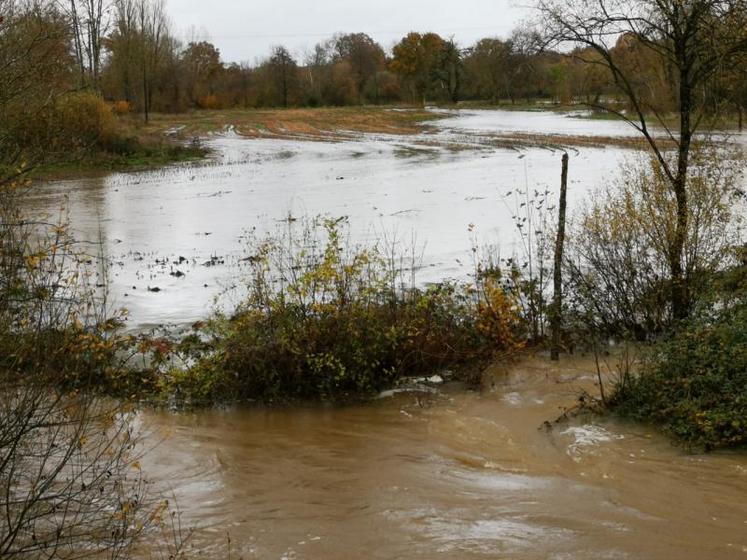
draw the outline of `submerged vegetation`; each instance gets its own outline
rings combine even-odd
[[[20,212],[29,174],[149,165],[205,155],[200,143],[172,143],[163,132],[178,140],[221,129],[231,119],[241,135],[326,139],[332,132],[414,133],[426,116],[421,110],[332,109],[237,112],[221,108],[438,101],[457,102],[464,86],[477,98],[540,96],[555,100],[580,99],[634,123],[648,144],[647,155],[629,165],[569,223],[568,247],[561,267],[565,278],[562,337],[567,351],[597,349],[612,339],[643,344],[646,356],[637,368],[624,371],[601,400],[605,410],[657,424],[688,445],[710,449],[747,444],[747,314],[741,225],[743,158],[697,134],[702,118],[744,108],[744,74],[730,69],[744,62],[747,13],[740,2],[636,2],[651,19],[649,33],[621,31],[615,45],[607,45],[598,35],[610,36],[603,19],[575,28],[567,23],[589,15],[575,2],[540,2],[553,44],[577,47],[570,55],[534,49],[540,37],[519,32],[508,41],[482,40],[466,53],[434,34],[410,33],[388,54],[365,34],[344,35],[318,47],[303,72],[282,46],[255,69],[223,65],[213,45],[192,42],[184,49],[169,35],[163,4],[146,0],[116,0],[106,14],[87,4],[88,34],[82,34],[75,0],[70,14],[55,3],[0,0],[0,273],[0,557],[121,556],[164,525],[168,504],[150,495],[140,469],[133,402],[208,405],[229,401],[344,400],[371,396],[404,378],[438,376],[474,382],[487,363],[508,358],[524,347],[543,348],[549,334],[549,258],[553,232],[550,193],[522,191],[513,217],[525,255],[477,264],[470,282],[417,283],[417,252],[385,239],[368,246],[350,245],[346,219],[285,220],[281,229],[269,238],[250,236],[243,298],[237,308],[194,324],[190,333],[178,338],[125,334],[119,316],[106,307],[107,269],[95,246],[77,242],[66,225]],[[202,109],[180,130],[181,119],[153,114],[154,110]],[[656,138],[649,127],[652,118],[664,128],[674,121],[680,130]],[[94,23],[112,15],[109,36]],[[177,557],[181,539],[174,538],[168,556]],[[677,79],[655,81],[676,66]],[[635,13],[625,21],[636,29],[642,20]],[[683,21],[681,6],[695,6]]]
[[[393,246],[352,247],[346,241],[346,223],[341,219],[318,219],[297,226],[290,220],[281,233],[267,239],[254,239],[249,248],[251,271],[246,288],[248,295],[231,316],[217,316],[199,332],[184,338],[178,348],[195,364],[185,370],[172,370],[167,377],[170,388],[189,400],[252,398],[266,400],[301,398],[338,399],[368,395],[393,385],[400,377],[430,375],[454,367],[461,378],[501,355],[508,356],[522,346],[521,326],[515,302],[493,277],[481,276],[472,286],[446,283],[420,288],[414,282],[416,261],[405,262]]]
[[[181,44],[170,31],[163,1],[115,0],[108,2],[0,0],[0,558],[125,558],[138,554],[140,545],[171,559],[183,558],[184,539],[176,512],[142,473],[139,409],[144,403],[176,407],[255,402],[278,403],[364,399],[413,378],[458,380],[474,386],[487,365],[508,360],[523,348],[543,350],[551,334],[570,353],[608,348],[610,341],[637,344],[644,358],[621,369],[609,387],[598,370],[600,398],[583,402],[587,409],[656,424],[690,448],[709,450],[747,445],[747,272],[741,219],[744,207],[743,154],[702,134],[701,123],[722,123],[734,117],[740,128],[747,103],[747,8],[741,0],[537,1],[544,29],[515,31],[509,39],[485,38],[466,50],[434,33],[407,33],[389,53],[364,33],[335,35],[299,62],[281,45],[255,66],[222,63],[218,49],[206,41]],[[365,246],[351,245],[346,218],[286,219],[271,236],[248,235],[240,304],[195,323],[186,334],[126,333],[121,312],[113,312],[107,300],[108,262],[98,244],[76,241],[68,224],[21,211],[32,177],[93,170],[147,167],[206,155],[197,137],[228,129],[245,136],[340,141],[365,133],[415,134],[436,114],[421,109],[428,101],[454,105],[466,98],[491,105],[540,98],[547,104],[583,104],[631,123],[642,139],[614,140],[617,145],[647,149],[574,215],[553,271],[550,262],[555,217],[549,189],[517,191],[511,208],[522,254],[505,259],[482,259],[474,248],[475,270],[469,281],[423,285],[416,280],[417,250],[386,238]],[[549,294],[551,272],[564,275],[563,293]],[[518,133],[509,145],[536,146],[545,141]],[[601,139],[555,139],[559,145],[587,146]],[[485,149],[506,147],[505,137],[485,138]],[[463,448],[448,461],[473,463]],[[419,108],[362,107],[407,102]]]

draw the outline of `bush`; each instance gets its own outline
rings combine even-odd
[[[568,301],[577,323],[591,325],[591,331],[605,335],[652,341],[672,326],[670,268],[669,261],[676,223],[676,200],[657,160],[633,160],[623,166],[620,180],[594,197],[590,205],[583,209],[571,228],[564,274],[568,287]],[[694,151],[688,187],[689,199],[688,227],[683,262],[690,307],[707,291],[709,280],[717,272],[733,264],[731,247],[738,243],[738,219],[733,210],[739,191],[740,161],[735,154],[700,147]]]
[[[3,124],[9,128],[8,138],[28,153],[41,153],[38,159],[48,162],[63,158],[71,159],[71,154],[105,149],[117,136],[116,119],[110,107],[96,94],[89,92],[68,93],[54,98],[47,105],[37,108],[32,115],[22,108],[16,112],[14,118]]]
[[[655,346],[650,352],[639,375],[627,379],[619,384],[611,402],[613,409],[626,416],[663,425],[667,431],[688,445],[700,446],[709,449],[747,444],[747,296],[747,270],[742,268],[739,275],[741,287],[735,293],[731,284],[726,298],[719,297],[699,311],[698,315],[670,338]]]
[[[279,237],[250,243],[251,278],[247,297],[232,317],[218,316],[211,321],[202,337],[194,335],[181,342],[180,349],[196,362],[188,371],[173,371],[168,386],[194,399],[259,398],[266,400],[281,398],[319,398],[336,399],[369,394],[392,384],[398,377],[430,374],[448,367],[470,365],[476,367],[498,355],[516,350],[520,345],[515,305],[495,280],[486,278],[472,287],[442,284],[420,289],[404,279],[410,276],[401,259],[386,256],[379,247],[345,249],[342,238],[344,223],[327,219],[308,223],[300,230],[291,223]]]
[[[216,95],[210,94],[208,95],[202,96],[199,98],[197,103],[200,108],[208,110],[212,110],[221,108],[221,104],[219,99]]]
[[[130,113],[131,109],[131,105],[128,101],[124,100],[118,100],[114,102],[112,109],[114,113],[118,115],[125,115]]]
[[[116,136],[116,120],[111,108],[107,105],[99,95],[89,92],[80,92],[66,95],[60,98],[52,116],[58,141],[62,146],[77,149],[83,149],[98,146],[104,146]]]

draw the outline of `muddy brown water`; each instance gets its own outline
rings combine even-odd
[[[590,362],[565,362],[559,371],[540,360],[529,360],[496,377],[482,393],[446,386],[434,394],[400,394],[362,406],[215,410],[181,414],[142,412],[149,451],[142,469],[160,491],[175,495],[185,527],[196,527],[190,544],[206,558],[319,559],[391,558],[624,559],[747,559],[747,456],[743,454],[687,454],[648,428],[609,421],[576,420],[547,432],[540,427],[572,402],[579,386],[593,387]],[[424,244],[421,282],[466,277],[471,245],[497,243],[503,257],[517,253],[513,215],[520,210],[517,188],[555,193],[561,152],[546,148],[509,149],[490,147],[490,135],[496,132],[628,136],[632,131],[621,123],[568,118],[560,114],[462,110],[441,123],[441,131],[414,138],[368,135],[347,142],[321,143],[282,139],[246,140],[228,132],[209,141],[216,154],[211,164],[53,183],[35,190],[27,203],[34,212],[67,215],[78,238],[101,245],[112,304],[130,309],[130,327],[137,330],[164,323],[185,324],[207,316],[216,298],[241,282],[247,230],[270,231],[289,214],[349,216],[354,241],[366,242],[383,232],[395,232],[406,247],[412,238]],[[618,148],[582,148],[572,151],[570,205],[576,209],[591,191],[611,181],[620,163],[629,156]]]
[[[496,372],[489,391],[471,392],[459,387],[444,387],[436,394],[401,394],[363,406],[205,411],[192,414],[147,414],[144,421],[163,440],[147,457],[143,468],[177,498],[184,525],[197,528],[190,543],[207,557],[302,559],[392,558],[627,559],[747,559],[747,457],[744,453],[689,454],[671,444],[667,439],[645,427],[606,420],[579,419],[545,431],[542,422],[556,417],[561,407],[571,404],[579,387],[593,389],[593,363],[579,358],[557,369],[541,358],[526,359],[506,373]]]

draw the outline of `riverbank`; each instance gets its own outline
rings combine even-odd
[[[357,107],[330,107],[310,108],[264,109],[198,110],[183,114],[156,114],[151,116],[148,124],[137,122],[137,117],[126,117],[121,122],[132,130],[152,134],[159,134],[183,140],[225,132],[230,127],[231,131],[249,138],[271,137],[276,138],[302,138],[328,141],[363,133],[367,134],[412,135],[424,132],[424,123],[444,116],[422,108],[403,106],[361,106]]]
[[[159,138],[145,137],[135,137],[127,141],[128,148],[120,153],[100,150],[79,154],[68,160],[41,165],[32,169],[29,176],[32,180],[50,181],[67,180],[79,178],[101,176],[112,173],[123,172],[135,172],[155,170],[174,164],[202,161],[209,156],[210,150],[197,140],[188,143]]]
[[[428,122],[441,118],[443,114],[420,108],[404,107],[334,107],[306,109],[266,109],[196,110],[182,114],[153,113],[146,124],[139,115],[120,115],[114,120],[114,141],[108,141],[105,147],[94,147],[34,168],[30,176],[35,179],[50,180],[68,179],[108,173],[151,170],[177,163],[203,160],[211,154],[204,142],[211,137],[229,132],[248,138],[267,138],[335,142],[354,139],[362,134],[378,134],[408,136],[424,133]]]

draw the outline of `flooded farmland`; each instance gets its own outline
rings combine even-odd
[[[473,392],[447,385],[427,394],[398,394],[361,407],[235,408],[188,413],[142,412],[142,421],[154,444],[142,467],[158,488],[176,498],[185,526],[196,527],[191,544],[209,558],[342,559],[352,558],[661,559],[747,558],[747,460],[743,454],[689,455],[645,426],[581,419],[548,431],[542,426],[571,404],[579,388],[593,389],[593,362],[579,357],[557,368],[531,358],[494,375],[487,391]],[[514,192],[557,191],[563,137],[583,137],[589,141],[571,148],[570,208],[578,207],[591,192],[613,178],[619,163],[631,153],[606,141],[635,133],[621,122],[592,120],[554,113],[467,111],[447,114],[419,136],[357,135],[325,142],[288,138],[247,139],[228,130],[207,140],[215,155],[210,163],[48,184],[30,201],[37,210],[55,214],[63,205],[79,238],[103,243],[113,304],[128,307],[130,328],[187,323],[205,317],[225,290],[241,282],[247,230],[271,231],[289,217],[321,215],[348,216],[355,241],[368,242],[387,232],[403,243],[422,246],[421,282],[464,277],[470,272],[469,252],[474,244],[495,244],[503,256],[516,253]],[[545,145],[527,143],[528,134],[548,137]]]
[[[463,277],[470,271],[470,249],[474,243],[495,245],[502,256],[512,256],[517,250],[514,221],[517,191],[549,190],[552,201],[558,188],[561,149],[555,140],[535,148],[511,137],[524,125],[527,132],[578,135],[590,138],[629,134],[630,127],[621,122],[580,119],[552,113],[473,111],[439,121],[420,136],[357,135],[352,139],[325,142],[275,138],[247,139],[228,131],[207,141],[215,156],[209,164],[173,166],[165,169],[53,183],[37,191],[32,203],[37,210],[56,215],[64,204],[78,238],[101,243],[109,264],[108,277],[113,305],[127,307],[132,328],[196,321],[211,311],[215,297],[240,281],[246,231],[272,232],[287,216],[348,216],[355,241],[367,242],[384,234],[399,240],[403,251],[415,245],[424,258],[418,280],[424,282]],[[571,148],[570,208],[580,203],[589,192],[610,179],[622,159],[631,152],[601,143],[593,147]]]

